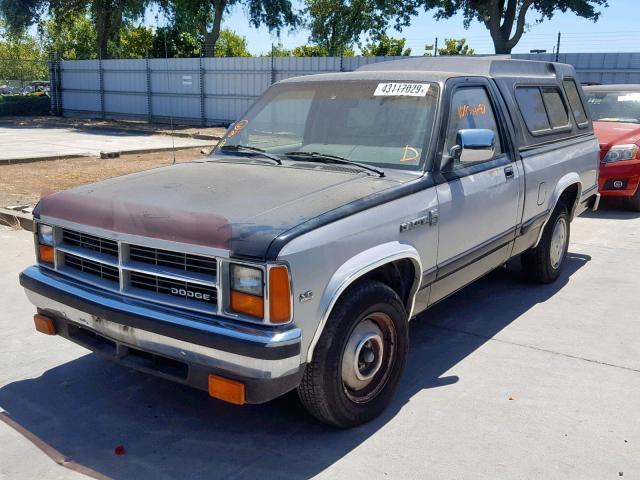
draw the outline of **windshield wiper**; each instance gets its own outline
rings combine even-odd
[[[278,165],[282,165],[282,161],[277,155],[271,154],[260,148],[250,146],[242,145],[225,145],[221,147],[218,150],[227,151],[244,152],[251,153],[255,155],[259,155],[270,159],[277,163]]]
[[[303,151],[294,151],[285,153],[286,156],[291,157],[304,157],[305,161],[308,161],[324,163],[332,163],[352,165],[375,173],[381,177],[385,177],[385,173],[382,169],[350,160],[340,156],[311,151],[313,152]]]

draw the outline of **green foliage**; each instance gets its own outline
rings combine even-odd
[[[595,9],[599,6],[608,7],[607,0],[427,0],[393,0],[389,2],[384,2],[393,13],[397,26],[408,25],[413,17],[422,9],[426,11],[435,10],[434,16],[437,20],[450,18],[459,13],[462,14],[464,27],[468,28],[472,21],[478,21],[484,24],[491,34],[496,53],[510,53],[521,38],[527,26],[527,13],[538,13],[537,23],[550,18],[557,12],[565,12],[570,11],[579,16],[594,21],[598,20],[600,12]]]
[[[75,14],[59,20],[49,19],[41,20],[38,26],[38,35],[46,51],[58,54],[60,58],[72,60],[81,59],[97,59],[96,36],[95,27],[86,15],[80,14]]]
[[[218,41],[221,40],[221,23],[224,16],[230,9],[236,6],[241,7],[246,14],[250,25],[257,28],[263,25],[271,32],[275,32],[279,35],[282,29],[288,26],[295,27],[299,22],[298,16],[294,11],[290,0],[164,0],[161,4],[172,20],[173,25],[181,31],[203,39],[205,56],[217,56]],[[235,49],[243,50],[240,44],[232,47],[222,46],[223,53]]]
[[[331,56],[339,56],[358,44],[362,34],[370,34],[375,37],[380,37],[387,28],[388,12],[387,4],[391,5],[395,2],[387,2],[379,0],[306,0],[307,27],[310,31],[310,41],[324,49]]]
[[[108,45],[118,41],[121,28],[125,26],[127,22],[132,22],[140,18],[145,10],[148,0],[0,0],[0,13],[7,21],[11,31],[23,31],[46,16],[56,22],[67,23],[69,18],[87,14],[95,28],[95,37],[96,49],[103,58],[108,58]]]
[[[48,79],[48,66],[45,60],[46,59],[37,40],[24,32],[6,30],[4,24],[0,24],[0,82],[8,80],[17,80],[24,81]]]
[[[148,55],[152,48],[154,35],[151,27],[133,25],[127,22],[120,30],[118,34],[118,41],[109,41],[109,51],[112,57],[123,58],[137,59],[144,58]]]
[[[48,115],[51,108],[51,101],[50,97],[46,95],[38,96],[33,95],[23,96],[16,95],[8,96],[0,95],[0,116],[28,116],[26,115],[37,116]]]
[[[214,52],[216,57],[250,57],[252,56],[248,49],[246,37],[241,36],[228,29],[222,29]]]
[[[296,57],[324,57],[328,56],[328,52],[324,47],[317,45],[300,45],[290,50],[283,47],[281,43],[273,46],[272,50],[264,54],[263,56],[271,56],[272,54],[277,57],[293,56]],[[343,51],[343,56],[347,57],[351,57],[355,55],[355,52],[350,48]]]
[[[174,27],[173,28],[159,27],[156,31],[152,39],[152,46],[150,49],[150,56],[156,58],[165,58],[165,33],[166,35],[166,54],[168,58],[200,57],[202,50],[203,40],[202,36],[194,35],[190,33],[181,31]],[[215,52],[215,57],[250,57],[251,53],[249,52],[246,38],[239,35],[228,29],[222,29],[219,38]]]
[[[406,39],[404,38],[397,39],[383,35],[376,41],[372,41],[361,48],[363,56],[411,56],[411,51],[410,47],[405,49]]]
[[[445,38],[445,46],[438,49],[438,54],[443,56],[450,55],[472,55],[476,52],[466,44],[466,38],[458,39],[450,38]]]

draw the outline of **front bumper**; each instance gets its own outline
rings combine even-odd
[[[602,196],[617,197],[624,197],[633,196],[636,192],[640,183],[640,160],[633,160],[611,163],[602,163],[600,167],[599,176],[599,190]],[[623,185],[621,188],[614,188],[614,181],[621,181]]]
[[[304,368],[301,364],[301,329],[291,326],[262,328],[252,325],[240,325],[216,316],[203,317],[124,297],[80,283],[36,266],[26,269],[19,277],[29,299],[41,313],[54,320],[58,334],[87,348],[128,366],[204,390],[208,390],[208,374],[215,374],[241,382],[245,385],[246,403],[263,403],[293,389],[299,384]]]

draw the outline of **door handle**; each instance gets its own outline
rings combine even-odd
[[[514,168],[511,166],[509,166],[504,169],[504,171],[506,179],[511,179],[515,177],[515,175]]]

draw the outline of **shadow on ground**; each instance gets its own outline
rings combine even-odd
[[[594,212],[590,210],[584,212],[582,216],[589,218],[609,219],[618,220],[631,220],[640,217],[640,212],[635,212],[628,209],[624,203],[623,198],[602,198],[598,210]]]
[[[569,253],[561,279],[552,285],[532,285],[523,281],[517,261],[494,272],[418,317],[411,325],[411,346],[408,365],[393,403],[383,416],[362,427],[346,431],[337,431],[317,423],[305,415],[293,393],[261,406],[234,407],[208,398],[206,393],[137,373],[90,354],[51,369],[38,378],[14,382],[0,389],[0,405],[10,418],[70,459],[101,474],[118,479],[139,478],[309,478],[321,472],[353,450],[393,418],[416,393],[424,389],[443,388],[453,383],[474,382],[473,378],[446,376],[449,370],[536,304],[546,301],[565,285],[573,274],[590,260],[588,256]],[[113,451],[116,445],[124,445],[127,454],[117,457]]]

